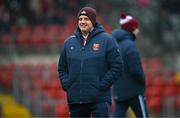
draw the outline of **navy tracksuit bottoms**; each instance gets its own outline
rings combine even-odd
[[[140,95],[138,96],[137,96],[127,100],[115,102],[115,108],[113,114],[113,118],[126,117],[126,113],[128,109],[128,107],[132,107],[131,108],[137,117],[148,118],[148,115],[146,103],[144,96]]]
[[[104,102],[100,103],[91,103],[75,104],[69,104],[69,107],[70,113],[69,113],[71,118],[78,117],[76,118],[80,117],[91,118],[89,117],[105,118],[109,117],[109,108],[110,104],[107,102]]]

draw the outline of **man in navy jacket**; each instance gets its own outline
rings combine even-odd
[[[122,64],[123,64],[119,49],[118,50],[118,45],[114,38],[110,35],[106,33],[101,25],[97,23],[96,18],[96,10],[90,7],[84,7],[79,11],[78,16],[78,27],[73,35],[65,40],[63,49],[59,60],[58,67],[59,77],[64,90],[67,92],[68,103],[71,117],[90,117],[91,115],[94,117],[109,117],[109,104],[111,101],[110,88],[114,82],[122,73]]]
[[[116,39],[119,45],[121,52],[124,64],[124,71],[123,75],[113,86],[113,96],[115,103],[115,109],[113,115],[115,117],[125,117],[126,112],[129,107],[130,106],[132,110],[133,110],[137,117],[146,117],[148,116],[145,99],[144,97],[145,89],[145,78],[144,73],[142,68],[140,56],[137,48],[134,42],[139,32],[138,25],[138,21],[134,18],[131,16],[129,16],[122,12],[120,20],[120,24],[121,28],[118,28],[113,31],[112,34]]]

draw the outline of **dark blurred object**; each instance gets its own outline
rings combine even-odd
[[[162,8],[170,13],[177,13],[177,15],[180,11],[180,6],[179,8],[180,4],[180,1],[178,0],[162,0],[161,8]]]
[[[4,6],[0,6],[0,34],[9,32],[10,28],[10,15],[8,11]]]

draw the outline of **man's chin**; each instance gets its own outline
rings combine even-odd
[[[81,29],[81,32],[85,32],[84,33],[89,31],[86,30],[88,29]]]

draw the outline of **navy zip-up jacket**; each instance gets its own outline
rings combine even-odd
[[[75,34],[71,36],[64,42],[64,46],[60,57],[58,67],[59,77],[64,90],[67,92],[68,102],[70,104],[94,103],[99,102],[111,102],[110,89],[115,80],[117,80],[120,75],[121,77],[123,66],[122,68],[123,61],[119,50],[118,45],[114,38],[109,34],[105,33],[102,25],[98,24],[89,35],[85,46],[83,46],[82,41],[82,36],[78,27]]]
[[[134,42],[136,37],[131,33],[125,30],[118,28],[119,29],[115,29],[112,33],[113,36],[117,41],[119,45],[119,49],[120,48],[124,64],[124,70],[123,75],[113,86],[113,96],[115,101],[121,101],[126,100],[138,95],[144,95],[145,89],[145,78],[141,63],[139,52]]]

